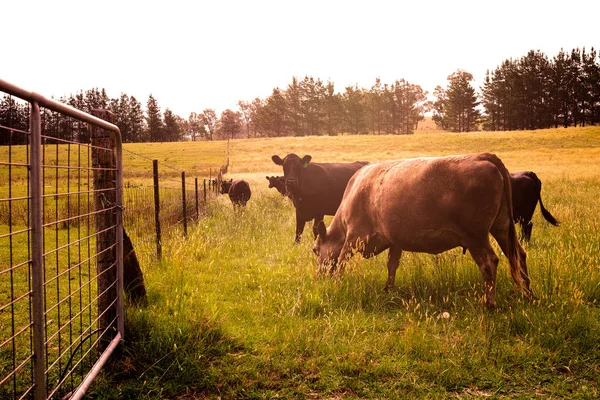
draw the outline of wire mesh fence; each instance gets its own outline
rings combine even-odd
[[[123,222],[125,229],[132,240],[137,253],[148,256],[152,258],[161,257],[161,236],[170,234],[176,229],[181,229],[186,236],[188,222],[198,220],[205,211],[207,199],[215,195],[210,191],[207,183],[210,179],[194,177],[187,178],[184,171],[170,165],[162,164],[157,161],[136,153],[125,150],[129,158],[140,158],[145,161],[148,167],[145,171],[132,171],[124,170],[125,179],[124,190],[124,218]]]
[[[77,397],[82,395],[87,383],[122,337],[122,302],[119,288],[122,282],[118,280],[123,238],[119,235],[121,194],[119,130],[113,125],[0,80],[0,149],[0,294],[0,398],[4,399]],[[93,130],[99,127],[110,136],[109,146],[94,138]],[[103,188],[98,183],[103,174],[110,177]]]
[[[217,193],[217,179],[188,178],[184,171],[130,151],[127,156],[142,158],[147,168],[129,172],[122,169],[122,150],[117,127],[98,118],[30,92],[25,91],[0,79],[0,399],[80,398],[114,349],[123,338],[123,245],[131,246],[129,238],[142,262],[162,255],[162,238],[173,233],[187,235],[188,222],[198,219],[204,212],[207,200]],[[123,186],[123,173],[128,180]],[[103,111],[96,116],[107,116]]]

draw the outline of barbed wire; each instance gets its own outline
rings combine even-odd
[[[153,159],[143,155],[124,148],[123,147],[123,151],[137,156],[150,161],[154,161]],[[160,165],[171,169],[181,173],[181,172],[185,172],[184,171],[172,166],[167,164],[163,162],[161,162]]]

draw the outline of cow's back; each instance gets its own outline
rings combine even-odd
[[[484,154],[434,158],[428,158],[383,162],[365,166],[350,180],[339,213],[346,230],[360,230],[362,235],[382,235],[390,241],[409,251],[439,252],[461,245],[460,238],[463,229],[477,229],[488,232],[503,204],[504,181],[501,173],[495,164],[496,156]]]
[[[513,209],[515,222],[524,219],[530,220],[533,214],[539,198],[541,190],[537,176],[531,171],[521,171],[519,172],[511,173],[511,182],[513,189]]]
[[[303,185],[301,189],[301,199],[296,206],[304,207],[310,210],[312,214],[334,215],[340,204],[347,185],[351,177],[368,162],[355,162],[353,163],[309,163],[303,176]]]
[[[238,204],[245,205],[248,200],[249,200],[251,196],[251,192],[249,184],[244,180],[237,180],[232,183],[228,193],[231,200],[234,204]]]

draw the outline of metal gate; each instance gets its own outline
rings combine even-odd
[[[122,192],[122,155],[120,130],[113,124],[101,119],[103,111],[91,115],[61,103],[27,91],[0,79],[0,399],[81,398],[112,352],[123,339]]]

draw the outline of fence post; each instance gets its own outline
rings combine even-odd
[[[196,176],[195,181],[195,195],[196,213],[196,220],[199,220],[199,201],[198,196],[199,198],[198,183],[198,179]]]
[[[185,177],[185,173],[186,172],[182,171],[182,196],[183,216],[183,222],[184,236],[188,237],[187,236],[187,211],[186,196]]]
[[[94,170],[93,175],[94,209],[98,212],[95,219],[96,227],[96,243],[97,265],[99,329],[105,330],[111,326],[117,317],[117,299],[118,293],[117,289],[118,275],[117,267],[118,257],[115,242],[118,246],[117,231],[123,229],[117,226],[117,198],[115,189],[117,184],[115,151],[116,145],[114,135],[108,130],[91,125],[92,161]],[[114,116],[109,110],[93,109],[90,114],[114,124]],[[104,351],[112,339],[103,335],[99,345],[99,351]]]
[[[46,377],[45,372],[46,366],[44,316],[45,311],[44,298],[44,292],[43,249],[44,237],[42,216],[43,212],[42,190],[41,129],[41,117],[38,103],[34,102],[31,106],[30,126],[31,136],[31,143],[30,147],[31,157],[30,163],[31,167],[30,185],[31,203],[32,247],[31,263],[32,275],[32,311],[33,333],[33,345],[34,355],[33,360],[34,400],[46,399]]]
[[[159,260],[162,259],[162,250],[160,216],[160,204],[159,187],[158,164],[158,160],[153,160],[153,168],[154,190],[154,202],[156,235],[157,257]]]
[[[206,179],[204,179],[203,182],[203,196],[205,207],[206,205],[207,192],[206,183]]]

